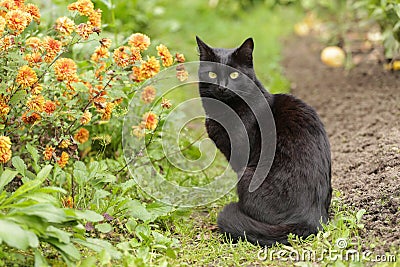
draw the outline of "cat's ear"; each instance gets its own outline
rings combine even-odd
[[[200,54],[200,60],[211,60],[214,56],[213,49],[202,41],[197,35],[196,38],[197,43],[198,47],[198,50]]]
[[[253,58],[252,54],[254,49],[254,42],[252,38],[249,38],[245,40],[242,45],[235,50],[234,53],[235,58],[240,62],[249,66],[252,66],[253,64]]]

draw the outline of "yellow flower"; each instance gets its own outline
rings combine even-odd
[[[101,45],[101,46],[106,48],[108,49],[110,48],[112,43],[111,39],[107,38],[103,38],[99,41]]]
[[[61,148],[65,149],[68,148],[71,144],[70,140],[66,139],[63,139],[59,144],[58,146]]]
[[[140,49],[138,50],[143,51],[147,49],[150,45],[150,39],[147,35],[140,33],[135,33],[130,36],[128,40],[128,44],[133,48]]]
[[[91,120],[92,116],[91,111],[90,113],[87,109],[82,115],[82,117],[80,119],[81,124],[84,125],[88,124]]]
[[[184,68],[183,70],[179,70],[176,72],[176,76],[178,80],[182,82],[188,79],[188,75],[189,75],[187,71]]]
[[[89,37],[93,32],[93,27],[85,23],[81,23],[76,27],[76,31],[83,39],[87,40]]]
[[[147,104],[152,102],[155,98],[156,94],[156,91],[154,87],[150,86],[146,86],[143,90],[141,94],[141,100],[145,103]]]
[[[110,120],[115,104],[111,102],[108,102],[106,105],[105,109],[101,111],[103,112],[101,119],[105,121],[106,121]]]
[[[8,28],[14,31],[17,35],[23,32],[28,25],[31,19],[31,15],[23,11],[16,9],[18,10],[13,10],[8,12],[5,17]]]
[[[142,122],[142,124],[138,126],[132,126],[132,134],[137,137],[140,138],[144,137],[145,135],[145,126]]]
[[[43,42],[37,37],[31,37],[26,40],[26,45],[30,47],[34,52],[37,52],[43,48]]]
[[[37,76],[36,74],[29,66],[25,65],[26,66],[22,66],[18,71],[17,77],[16,78],[16,82],[23,87],[29,87],[36,83],[37,81]]]
[[[41,17],[39,8],[36,5],[29,3],[25,6],[24,11],[26,12],[31,15],[31,16],[36,23],[39,24],[40,24],[40,17]]]
[[[68,10],[73,11],[78,11],[80,14],[85,16],[89,16],[90,14],[94,9],[94,4],[89,0],[79,0],[69,5],[68,6]]]
[[[170,52],[166,46],[162,44],[160,44],[160,45],[156,47],[157,51],[158,51],[158,55],[161,57],[162,63],[164,67],[168,67],[172,65],[173,63],[173,58]]]
[[[6,20],[4,18],[0,16],[0,38],[3,34],[5,29],[6,24]]]
[[[72,196],[69,196],[62,199],[62,204],[64,208],[72,208],[70,209],[74,208],[74,198],[73,200]]]
[[[58,160],[57,162],[60,167],[63,168],[67,165],[69,158],[69,157],[68,153],[64,152],[62,152],[61,156]]]
[[[66,58],[59,58],[54,64],[54,70],[57,77],[57,80],[62,81],[74,82],[78,80],[77,73],[77,68],[76,64],[72,59]]]
[[[44,105],[44,106],[43,110],[49,115],[51,115],[56,109],[56,105],[53,101],[49,100],[47,100]]]
[[[82,144],[86,142],[87,140],[88,142],[89,136],[89,132],[88,130],[84,128],[80,128],[76,134],[74,135],[74,139],[78,142]]]
[[[89,19],[88,24],[89,24],[93,27],[101,28],[101,12],[103,12],[99,9],[98,9],[96,10],[91,11],[89,15],[88,14]]]
[[[151,130],[155,130],[155,129],[157,126],[158,122],[158,118],[156,114],[152,112],[148,112],[143,115],[142,120],[144,124],[146,129]]]
[[[165,109],[167,109],[171,108],[172,104],[171,104],[170,100],[166,99],[167,98],[162,98],[161,107]]]
[[[124,68],[132,64],[131,57],[130,53],[129,55],[130,50],[129,47],[125,46],[121,46],[115,50],[113,54],[113,58],[117,66]]]
[[[22,116],[21,118],[24,123],[29,124],[33,124],[40,120],[41,118],[41,117],[38,113],[34,112],[30,114],[30,111],[26,111]]]
[[[185,61],[185,58],[183,54],[177,53],[176,52],[175,57],[177,61],[177,62],[182,63],[186,62]]]
[[[25,6],[24,5],[25,0],[14,0],[14,3],[17,8],[21,9]]]
[[[44,97],[41,95],[35,95],[31,97],[30,97],[27,102],[26,104],[29,109],[35,111],[42,112],[44,107],[45,103]]]
[[[2,0],[4,1],[0,1],[0,16],[3,17],[5,16],[8,11],[14,10],[18,8],[13,0]]]
[[[0,95],[0,118],[5,116],[9,113],[10,109],[10,107],[8,105],[8,98],[3,96],[4,95]]]
[[[70,35],[74,30],[75,28],[75,23],[69,18],[64,16],[57,19],[56,22],[55,29],[62,34],[66,35]]]
[[[130,79],[131,79],[136,82],[140,82],[144,80],[142,76],[141,75],[140,67],[134,66],[133,65],[131,76],[130,74]]]
[[[36,95],[40,93],[43,89],[43,87],[39,84],[38,83],[34,84],[31,88],[31,93],[34,95]]]
[[[0,161],[1,163],[5,163],[9,161],[10,160],[12,155],[11,146],[11,141],[9,137],[7,136],[0,136]]]
[[[33,52],[33,53],[26,54],[24,57],[24,61],[25,59],[28,63],[30,67],[35,67],[39,66],[39,65],[43,60],[41,54],[37,52]]]
[[[43,151],[44,157],[43,155],[44,160],[48,161],[52,159],[53,155],[54,151],[55,153],[55,148],[54,148],[51,146],[47,146],[44,152]]]
[[[45,62],[50,63],[52,62],[57,55],[61,50],[62,48],[62,44],[61,42],[50,37],[46,37],[44,38],[43,47],[46,52],[45,58]]]
[[[96,62],[99,62],[100,59],[105,59],[109,57],[109,51],[106,47],[102,46],[98,46],[100,47],[97,47],[91,57],[91,61],[92,60]]]
[[[0,39],[0,51],[5,51],[12,47],[15,43],[14,36],[10,36],[8,35],[1,38]]]
[[[141,77],[145,78],[143,79],[148,79],[152,77],[157,74],[160,70],[160,64],[158,60],[153,56],[149,58],[148,59],[148,60],[142,63],[142,64],[140,68]]]

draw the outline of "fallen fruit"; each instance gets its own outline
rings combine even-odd
[[[294,25],[294,32],[299,36],[306,36],[308,35],[310,31],[310,27],[304,22],[299,22]]]
[[[345,59],[345,52],[340,48],[336,46],[331,46],[324,48],[321,53],[321,61],[325,64],[332,67],[340,67],[344,65]]]

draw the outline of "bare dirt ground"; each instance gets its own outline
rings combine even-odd
[[[285,74],[292,83],[292,93],[316,109],[325,125],[330,139],[332,154],[332,179],[333,187],[342,193],[341,197],[346,203],[359,209],[363,208],[368,211],[364,216],[365,230],[360,234],[367,243],[377,244],[376,251],[388,251],[393,245],[398,250],[400,243],[400,72],[395,73],[384,70],[382,63],[374,62],[363,62],[358,66],[349,70],[329,68],[321,63],[319,57],[322,46],[317,42],[308,38],[285,41],[284,60]]]

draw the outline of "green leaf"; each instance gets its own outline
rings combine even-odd
[[[6,169],[2,174],[0,178],[0,191],[2,191],[5,185],[6,185],[10,182],[11,182],[14,177],[18,174],[18,171],[14,171],[9,169]]]
[[[54,239],[48,239],[47,241],[59,250],[63,257],[67,260],[69,260],[76,261],[80,259],[80,254],[76,247],[71,243],[67,243],[67,244],[59,242],[58,240]]]
[[[95,227],[97,230],[103,233],[107,233],[111,232],[113,228],[112,227],[109,223],[100,223],[102,224],[97,224]]]
[[[33,180],[24,184],[15,191],[9,198],[4,201],[3,205],[5,205],[11,203],[15,200],[21,197],[27,193],[32,192],[32,190],[33,190],[38,187],[42,184],[42,181],[38,180]]]
[[[75,162],[74,167],[73,174],[76,181],[79,185],[82,185],[88,181],[89,175],[86,169],[86,167],[84,163],[80,161],[76,161],[78,162]]]
[[[12,158],[12,164],[16,169],[18,172],[24,176],[27,169],[27,167],[23,160],[18,156],[16,156]]]
[[[51,165],[46,165],[37,175],[37,179],[42,180],[42,181],[46,179],[50,174],[50,173],[53,168],[53,166]]]
[[[63,243],[69,243],[70,241],[70,234],[53,226],[49,226],[47,229],[46,233],[47,235],[55,238],[59,241]]]
[[[24,101],[26,98],[26,96],[27,94],[25,90],[18,90],[11,98],[9,104],[11,106],[15,106],[20,102]]]
[[[357,223],[358,222],[360,222],[362,218],[366,211],[365,209],[360,209],[356,214]]]
[[[92,222],[98,222],[103,220],[104,219],[103,216],[93,211],[89,210],[74,210],[76,215],[79,219],[83,219]]]
[[[39,241],[36,235],[30,231],[24,229],[17,224],[8,220],[0,219],[0,242],[4,241],[8,245],[18,249],[25,250],[29,247],[38,247]]]
[[[32,205],[27,207],[15,209],[10,212],[9,214],[24,214],[36,216],[40,217],[44,220],[50,222],[57,223],[61,223],[65,221],[66,221],[66,216],[64,210],[56,207],[51,204],[47,203],[39,203],[41,204]]]
[[[96,264],[97,260],[95,256],[91,256],[86,258],[80,263],[81,264],[77,266],[79,267],[91,267],[96,266]]]
[[[35,265],[33,266],[38,267],[45,267],[49,266],[45,258],[38,249],[35,249]]]
[[[97,239],[93,238],[87,238],[86,240],[78,239],[74,239],[73,241],[77,243],[87,247],[97,252],[101,252],[104,249],[106,249],[114,259],[118,259],[121,258],[121,253],[110,243],[104,240]]]
[[[151,219],[152,217],[152,216],[142,204],[137,200],[132,200],[127,203],[127,207],[130,215],[135,218],[139,219],[143,221],[147,221]]]
[[[37,163],[40,157],[38,152],[36,148],[31,145],[32,144],[27,143],[26,146],[27,151],[31,154],[32,158],[33,159],[35,163]]]

